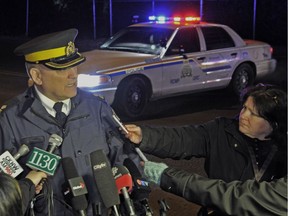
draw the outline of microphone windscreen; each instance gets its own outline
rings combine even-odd
[[[101,196],[103,202],[106,208],[110,208],[112,206],[120,204],[120,199],[118,194],[116,185],[115,180],[113,176],[110,164],[103,150],[99,150],[92,152],[90,155],[91,164],[95,182],[96,182],[97,187]]]
[[[59,148],[62,143],[63,140],[61,136],[60,138],[60,136],[56,134],[52,134],[49,139],[49,145],[47,151],[51,153],[52,153],[58,148]]]
[[[73,159],[69,157],[67,157],[62,159],[62,165],[65,177],[68,183],[69,179],[71,179],[79,176],[75,166]],[[77,196],[72,196],[71,201],[72,208],[77,211],[81,211],[87,209],[88,205],[88,203],[85,195],[81,195]],[[73,189],[70,188],[71,192]]]
[[[120,194],[122,189],[125,187],[129,193],[132,189],[132,185],[133,185],[131,176],[128,174],[124,174],[126,175],[123,175],[115,179],[117,188],[118,188],[118,193]]]
[[[49,139],[49,143],[53,143],[57,146],[59,147],[62,143],[63,140],[62,137],[56,134],[52,134]]]
[[[62,158],[62,160],[61,160],[64,173],[65,177],[67,180],[73,178],[77,177],[79,176],[74,163],[73,159],[69,157],[64,157],[66,158]]]
[[[142,176],[139,170],[135,164],[130,158],[126,158],[123,163],[123,164],[129,171],[133,179],[134,178],[141,178]]]

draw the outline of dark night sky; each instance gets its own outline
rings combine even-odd
[[[29,20],[29,36],[35,36],[46,33],[74,27],[79,29],[79,38],[93,39],[93,31],[92,0],[62,0],[63,5],[55,4],[53,0],[47,0],[43,1],[35,0],[29,0],[30,5]],[[244,38],[252,38],[253,34],[253,0],[203,0],[203,20],[205,21],[225,24],[230,26]],[[257,5],[256,28],[256,39],[264,41],[273,44],[287,44],[287,0],[258,0]],[[0,16],[0,35],[17,36],[25,35],[26,29],[26,1],[12,0],[0,2],[1,11]],[[152,5],[150,0],[135,1],[113,0],[113,33],[126,26],[131,24],[133,14],[145,18],[152,14]],[[176,12],[185,13],[191,13],[199,15],[199,1],[180,1],[171,1],[155,0],[154,10],[156,14],[172,14]],[[96,26],[97,37],[109,37],[109,0],[96,0]]]

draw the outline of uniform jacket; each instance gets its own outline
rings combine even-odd
[[[264,215],[287,216],[287,176],[284,177],[272,182],[263,182],[259,183],[254,180],[248,180],[244,182],[236,181],[228,183],[223,182],[222,180],[210,179],[194,174],[189,173],[185,171],[172,168],[167,168],[162,175],[161,180],[161,188],[164,190],[180,196],[190,201],[198,204],[207,206],[213,209],[216,209],[223,214],[228,215],[249,216]]]
[[[254,178],[254,173],[248,150],[246,141],[240,133],[238,129],[238,120],[234,120],[222,117],[201,125],[196,125],[174,128],[168,128],[164,127],[158,128],[153,128],[145,126],[141,126],[143,135],[143,139],[140,146],[140,149],[147,153],[152,154],[161,158],[185,159],[189,159],[193,157],[201,157],[205,158],[205,170],[209,178],[221,179],[227,182],[235,180],[239,180],[243,181]],[[279,147],[261,180],[271,181],[273,179],[282,177],[287,174],[286,163],[286,152]]]
[[[88,211],[88,215],[92,215],[91,208],[91,203],[97,203],[102,202],[97,188],[94,181],[90,161],[90,152],[101,149],[105,152],[111,163],[111,167],[117,164],[122,164],[123,160],[129,156],[132,159],[137,163],[138,157],[130,151],[130,146],[127,146],[120,137],[118,126],[115,124],[111,115],[112,111],[110,107],[105,101],[100,98],[79,90],[77,96],[71,99],[72,107],[65,126],[61,128],[52,116],[51,117],[42,105],[40,101],[35,95],[34,88],[32,87],[12,101],[1,114],[0,121],[0,152],[8,150],[14,155],[22,143],[24,138],[42,137],[44,141],[32,145],[31,148],[37,147],[47,151],[49,137],[53,134],[59,134],[63,139],[62,145],[53,153],[60,155],[62,158],[67,157],[71,157],[74,161],[78,174],[83,177],[88,190],[89,201],[90,205]],[[71,209],[63,204],[64,197],[63,196],[62,186],[65,181],[63,170],[60,163],[54,175],[49,178],[49,182],[52,184],[54,196],[54,215],[73,215]],[[31,153],[29,154],[19,159],[20,163],[25,170],[20,178],[29,172],[25,164]]]

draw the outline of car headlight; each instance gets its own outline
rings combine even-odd
[[[101,86],[110,84],[111,82],[111,77],[106,75],[95,75],[83,74],[79,74],[78,77],[78,87],[81,88],[93,88]]]

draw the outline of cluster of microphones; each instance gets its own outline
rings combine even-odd
[[[151,189],[148,182],[141,174],[135,163],[129,158],[125,159],[122,165],[111,167],[107,157],[102,150],[96,150],[90,154],[90,159],[94,181],[97,187],[105,208],[109,210],[109,214],[113,216],[123,215],[134,216],[147,216],[154,215],[149,205],[148,200]],[[88,191],[83,178],[78,173],[72,158],[68,157],[63,158],[53,153],[62,143],[62,138],[56,134],[52,134],[49,139],[49,144],[46,151],[37,147],[33,147],[32,151],[27,161],[26,165],[32,169],[44,172],[53,177],[59,163],[61,163],[63,169],[67,187],[63,192],[65,199],[69,200],[69,204],[72,208],[75,215],[79,215],[83,216],[87,215],[86,211],[88,207],[88,202],[87,197]],[[15,178],[24,170],[16,160],[28,154],[32,145],[44,141],[44,137],[29,137],[31,138],[22,140],[22,144],[16,154],[12,156],[9,151],[5,151],[0,157],[0,171],[10,175]],[[96,206],[92,213],[96,216],[102,215],[101,208]],[[137,151],[142,160],[147,160],[138,148]]]

